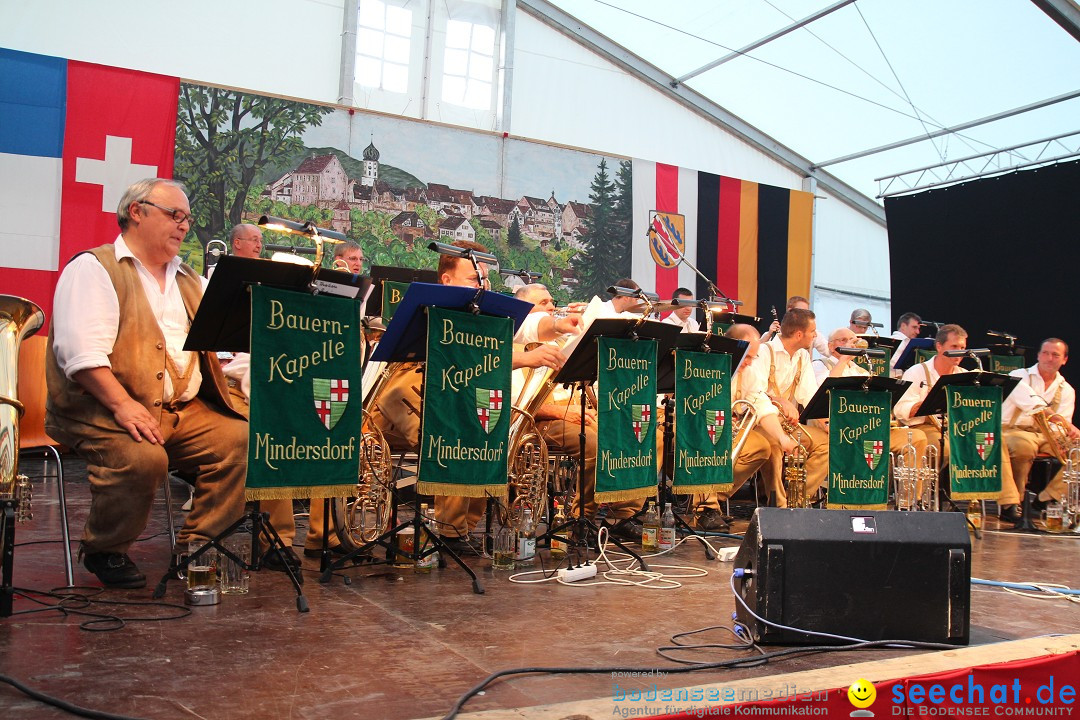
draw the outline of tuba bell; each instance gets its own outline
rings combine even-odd
[[[44,313],[34,302],[16,296],[0,295],[0,500],[13,500],[16,504],[16,521],[23,522],[32,519],[31,490],[28,478],[18,473],[20,419],[26,410],[17,397],[19,348],[22,340],[34,334],[44,323]]]

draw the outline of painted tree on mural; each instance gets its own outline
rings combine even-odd
[[[584,248],[571,261],[578,280],[578,293],[583,299],[596,295],[607,298],[606,289],[617,280],[630,275],[630,235],[632,224],[632,200],[629,162],[621,161],[616,180],[612,181],[607,168],[606,158],[601,160],[590,187],[591,214],[585,222]]]
[[[244,207],[250,196],[258,197],[264,187],[256,184],[261,170],[271,159],[303,150],[302,135],[308,128],[321,125],[322,118],[334,111],[330,108],[185,83],[181,85],[177,117],[175,177],[187,185],[195,221],[194,232],[203,248],[210,239],[223,239],[228,229],[242,220]]]

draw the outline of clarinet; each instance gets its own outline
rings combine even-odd
[[[771,305],[771,313],[775,322],[779,322],[777,311],[775,305]],[[770,334],[767,341],[771,341],[775,336],[777,331],[773,330]]]

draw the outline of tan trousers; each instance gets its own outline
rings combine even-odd
[[[1018,499],[1022,497],[1027,486],[1034,459],[1039,454],[1052,454],[1053,450],[1042,433],[1020,428],[1004,430],[1005,446],[1009,451],[1013,476],[1018,493]],[[1065,489],[1063,471],[1061,467],[1039,495],[1042,500],[1052,499],[1061,500]]]
[[[537,422],[537,426],[551,451],[565,453],[580,459],[580,424],[557,419]],[[584,507],[586,518],[594,519],[598,507],[595,498],[597,439],[595,426],[587,426],[584,466]],[[645,497],[608,504],[608,519],[619,520],[631,517],[644,506]],[[575,490],[567,517],[577,517],[580,499],[575,480]],[[662,447],[662,431],[658,428],[657,434],[658,458]]]
[[[86,461],[91,492],[91,505],[82,539],[85,551],[125,553],[147,525],[156,493],[170,466],[197,474],[192,508],[177,536],[177,547],[184,548],[191,540],[211,538],[223,531],[243,514],[248,432],[247,423],[196,398],[175,411],[162,410],[160,427],[165,440],[163,445],[135,441],[126,431],[111,431],[79,423],[48,424],[47,430],[53,438],[71,447]]]
[[[292,499],[260,500],[260,510],[269,513],[269,522],[281,538],[286,547],[293,547],[296,531]],[[320,498],[311,498],[309,521],[304,543],[305,549],[321,550],[322,546],[324,515],[324,500]],[[329,546],[333,547],[340,544],[334,532],[334,525],[331,517]],[[267,549],[265,539],[260,540],[263,550]]]
[[[817,427],[799,424],[802,431],[802,444],[807,447],[806,472],[806,493],[808,498],[813,498],[826,479],[828,468],[828,433]],[[771,449],[770,461],[762,466],[762,473],[769,487],[774,489],[778,507],[787,507],[787,495],[782,472],[783,450],[770,437]]]
[[[731,490],[727,493],[694,494],[693,501],[695,510],[702,510],[708,508],[721,510],[721,502],[725,501],[741,487],[751,477],[769,461],[771,453],[771,446],[769,438],[764,432],[755,427],[751,429],[736,459],[733,469],[734,482]]]

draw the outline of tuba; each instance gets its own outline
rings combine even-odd
[[[393,468],[391,450],[383,434],[373,420],[370,412],[379,394],[403,363],[369,362],[365,365],[362,377],[363,415],[359,447],[360,459],[357,485],[351,498],[331,498],[331,511],[335,529],[343,548],[350,551],[369,543],[389,528],[394,507],[393,490]],[[372,339],[371,352],[377,345],[379,334],[373,337],[365,328],[365,340]]]
[[[18,473],[20,419],[25,411],[23,404],[17,399],[19,346],[22,340],[32,335],[44,324],[44,313],[34,302],[16,296],[0,295],[0,500],[14,501],[16,505],[16,518],[20,523],[32,519],[32,497],[30,484],[27,477]]]

